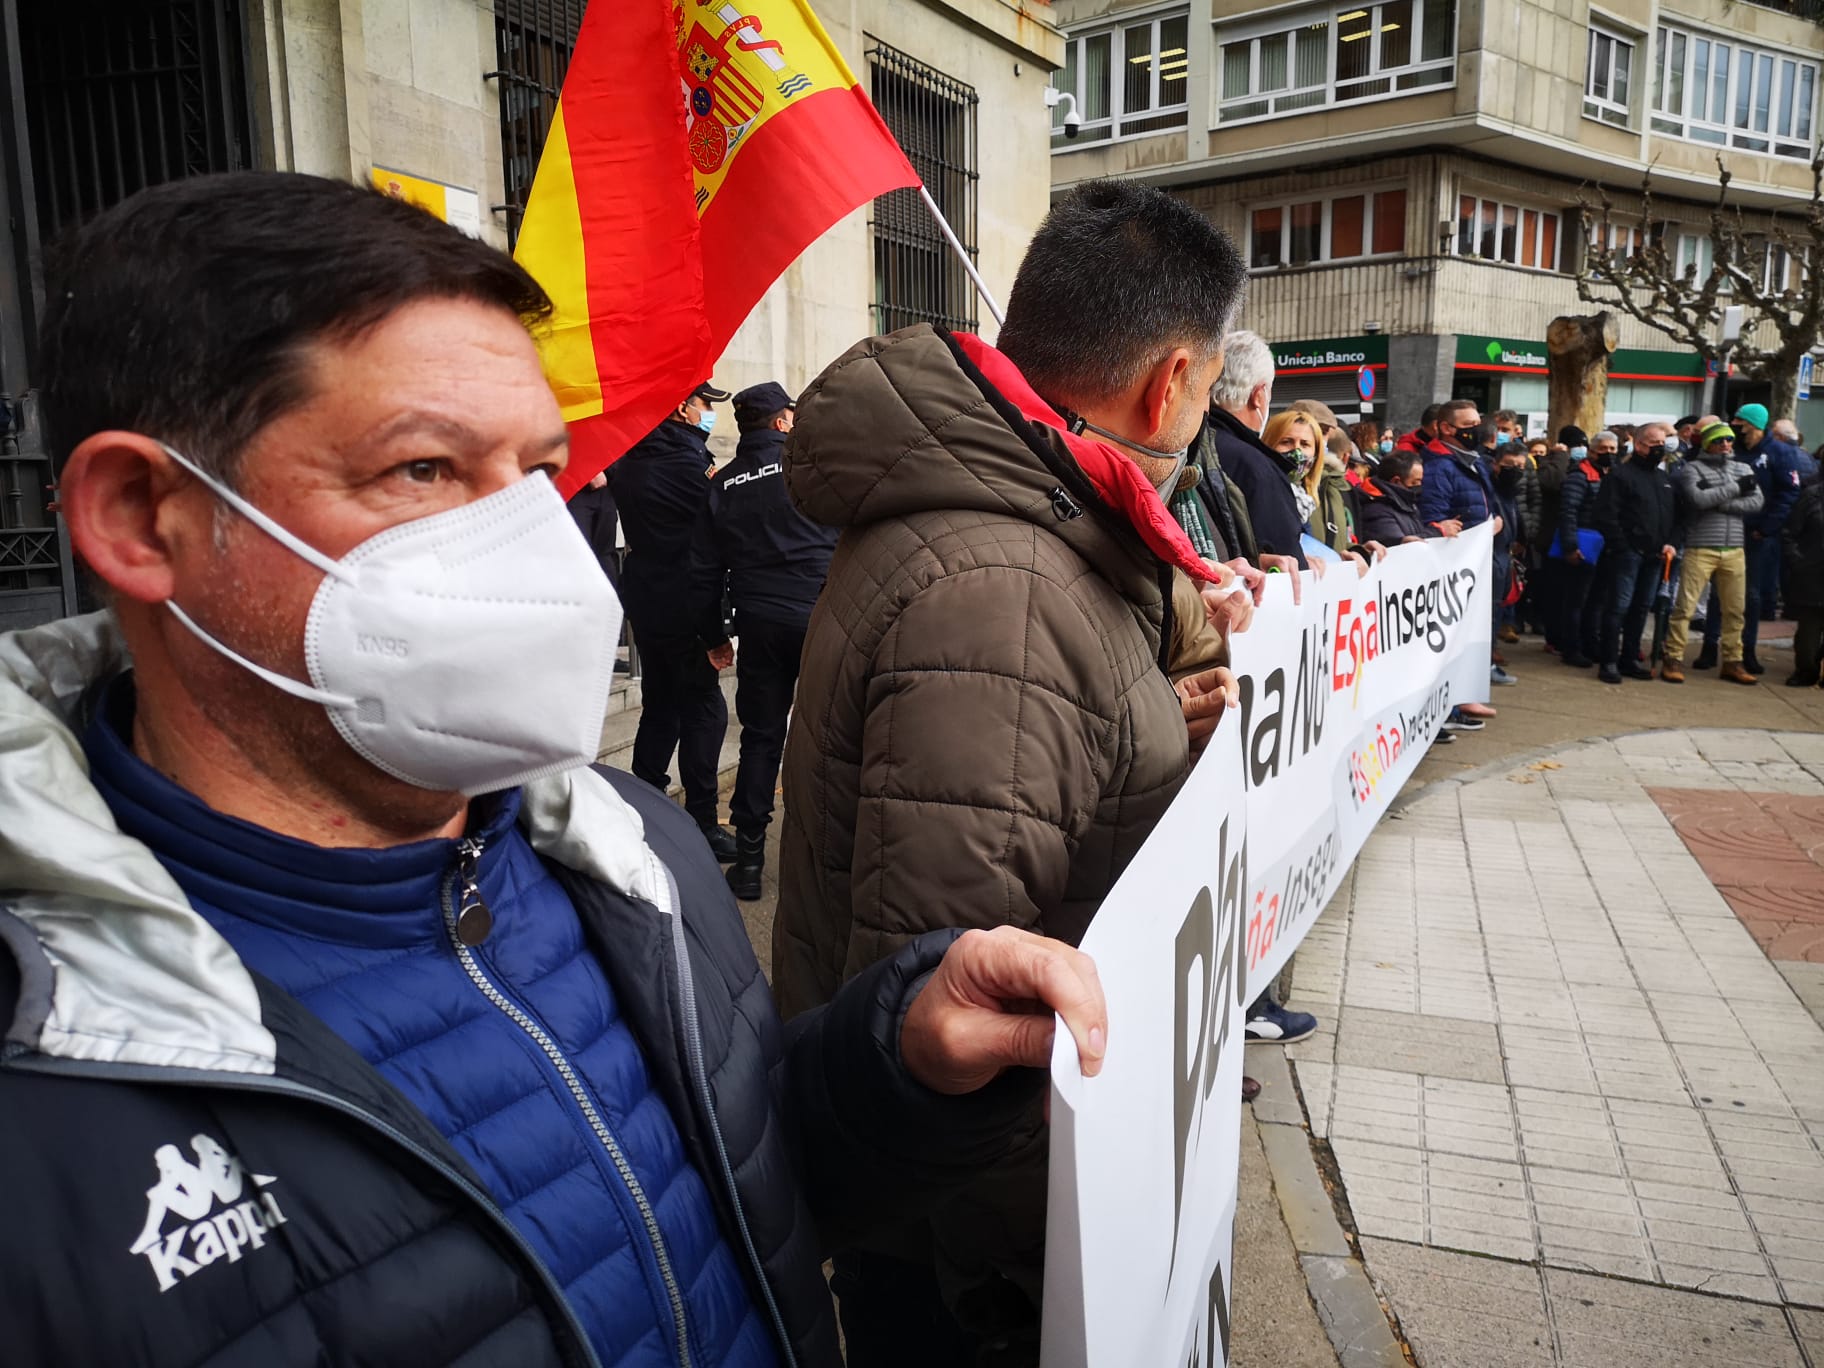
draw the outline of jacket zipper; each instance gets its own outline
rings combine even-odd
[[[484,845],[480,839],[471,837],[459,841],[457,867],[446,877],[443,893],[444,917],[449,939],[464,970],[477,989],[540,1048],[562,1079],[637,1207],[656,1261],[672,1313],[677,1360],[681,1368],[690,1368],[691,1361],[684,1301],[656,1215],[627,1158],[563,1051],[527,1013],[500,991],[484,971],[460,932],[465,917],[474,920],[476,909],[486,909],[477,882],[478,861]],[[456,899],[460,883],[461,903]]]
[[[728,1194],[743,1247],[765,1302],[787,1368],[796,1368],[797,1363],[785,1325],[746,1220],[725,1140],[720,1130],[705,1065],[695,993],[675,878],[661,860],[652,860],[662,877],[658,882],[669,905],[659,909],[669,922],[672,950],[679,977],[681,1006],[688,1067],[718,1160],[722,1180]]]
[[[541,1281],[589,1368],[604,1368],[587,1334],[559,1283],[534,1249],[489,1194],[443,1158],[378,1117],[337,1096],[278,1076],[255,1076],[203,1070],[144,1066],[114,1066],[86,1061],[67,1061],[31,1052],[17,1045],[8,1047],[3,1057],[9,1067],[45,1075],[89,1078],[144,1084],[147,1080],[283,1096],[323,1106],[374,1131],[412,1155],[477,1206]]]

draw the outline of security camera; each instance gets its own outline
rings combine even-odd
[[[1045,106],[1049,109],[1063,103],[1067,106],[1062,123],[1062,131],[1067,139],[1075,139],[1079,134],[1082,122],[1074,94],[1047,87],[1045,91]]]

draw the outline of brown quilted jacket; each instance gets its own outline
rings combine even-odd
[[[1161,640],[1171,641],[1170,570],[1096,493],[1053,429],[1024,420],[946,336],[925,325],[858,343],[803,394],[785,460],[792,496],[811,518],[844,529],[807,636],[785,760],[781,890],[774,940],[774,990],[787,1016],[828,1000],[841,983],[924,930],[1013,924],[1074,942],[1178,789],[1188,769],[1187,728],[1161,664]],[[1036,1303],[1042,1265],[1043,1167],[1028,1167],[1026,1184],[989,1185],[972,1215],[968,1198],[934,1220],[938,1249],[1012,1278]]]

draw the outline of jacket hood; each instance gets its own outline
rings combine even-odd
[[[113,616],[99,613],[0,636],[0,869],[0,941],[19,965],[20,991],[14,1018],[5,1028],[4,1046],[66,1058],[119,1064],[263,1074],[274,1072],[277,1044],[261,1019],[257,986],[225,939],[198,913],[146,845],[121,833],[90,777],[80,737],[96,687],[131,665]],[[666,907],[666,873],[645,842],[640,818],[593,769],[581,768],[524,786],[520,821],[535,849],[555,862]]]
[[[794,499],[807,516],[833,527],[857,526],[933,510],[966,509],[1017,517],[1043,526],[1073,544],[1079,541],[1076,518],[1054,497],[1060,493],[1125,532],[1124,540],[1201,581],[1216,578],[1136,465],[1110,446],[1069,431],[1064,417],[1037,395],[1007,358],[975,337],[940,333],[926,323],[862,341],[826,369],[802,396],[786,451],[787,478]]]

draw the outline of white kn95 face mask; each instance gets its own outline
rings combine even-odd
[[[618,597],[546,474],[536,473],[471,504],[387,528],[335,560],[306,543],[171,447],[163,450],[253,524],[323,573],[305,627],[304,653],[310,685],[262,667],[216,639],[171,599],[165,603],[179,622],[211,648],[286,693],[322,705],[346,743],[377,768],[417,787],[475,795],[505,789],[595,760],[623,615]]]

